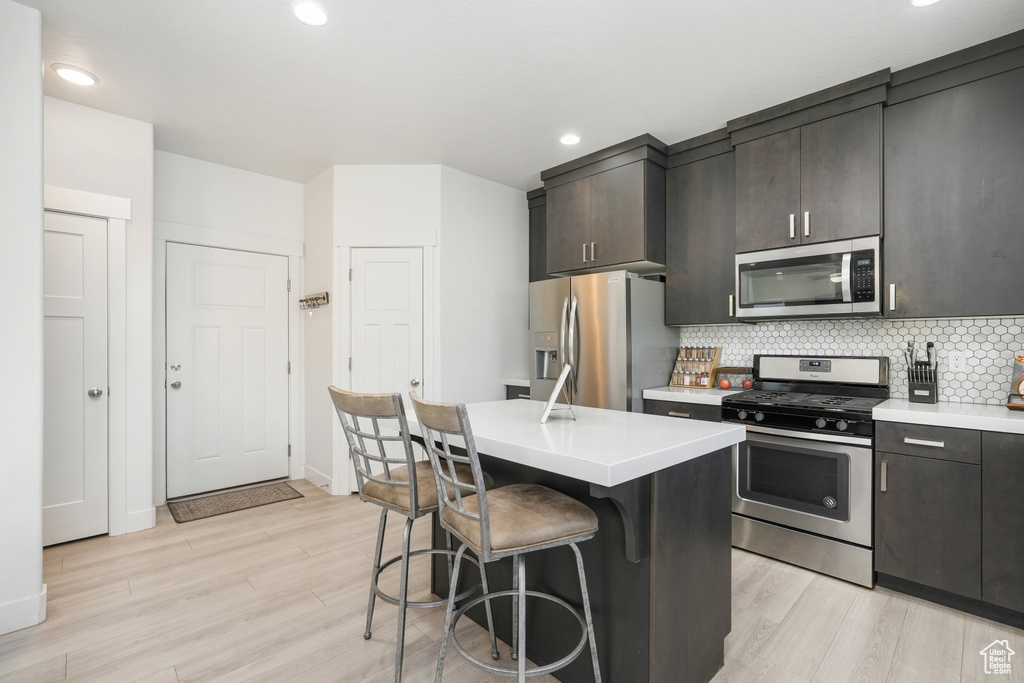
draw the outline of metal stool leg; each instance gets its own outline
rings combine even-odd
[[[402,551],[400,587],[399,597],[397,635],[395,667],[395,682],[400,683],[401,679],[404,650],[404,635],[406,620],[406,610],[408,587],[409,559],[412,526],[414,519],[407,518],[404,531]]]
[[[576,544],[569,543],[576,555],[582,598],[590,647],[595,679],[595,683],[601,683],[600,669],[596,649],[596,644],[591,609],[582,556]]]
[[[518,577],[518,595],[516,600],[518,607],[518,619],[517,628],[520,651],[518,659],[518,683],[526,683],[526,625],[525,621],[526,607],[526,580],[524,555],[515,555],[517,565],[516,570]]]
[[[375,552],[372,572],[370,582],[370,590],[368,602],[367,613],[366,628],[364,634],[365,639],[371,639],[371,627],[376,595],[375,589],[380,566],[387,515],[387,509],[382,509],[380,518]]]
[[[519,607],[518,598],[512,599],[512,632],[511,659],[514,661],[518,660],[519,650],[519,632],[518,628],[519,618]],[[512,580],[512,590],[518,592],[519,579],[518,568],[519,555],[513,556]]]
[[[467,548],[466,544],[462,543],[455,557],[452,578],[450,584],[449,595],[444,624],[442,632],[442,638],[435,678],[435,683],[441,683],[446,653],[452,622],[452,618],[454,607],[454,603],[457,591],[457,583],[460,571],[462,558]]]
[[[497,647],[490,601],[486,600],[484,604],[492,648],[492,659],[496,660],[500,657]],[[489,592],[486,575],[486,566],[484,562],[478,558],[478,563],[483,594],[488,596]]]

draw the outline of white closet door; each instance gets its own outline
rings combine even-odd
[[[167,497],[172,498],[288,476],[288,263],[286,257],[171,243],[167,244]]]
[[[44,251],[44,441],[43,544],[48,545],[108,533],[107,458],[107,315],[106,220],[47,212],[45,216]]]

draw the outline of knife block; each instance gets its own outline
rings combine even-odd
[[[934,404],[938,402],[937,379],[937,368],[934,370],[927,368],[910,368],[908,371],[908,397],[910,402],[919,403]]]

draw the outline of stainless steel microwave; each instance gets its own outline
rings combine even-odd
[[[736,317],[744,319],[793,317],[868,316],[881,314],[880,277],[880,238],[876,236],[782,248],[736,255],[735,291],[736,295]]]

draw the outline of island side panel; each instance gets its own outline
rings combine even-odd
[[[651,681],[672,681],[680,683],[707,683],[724,664],[724,640],[731,629],[731,447],[680,464],[654,474],[652,490],[651,605]]]
[[[495,479],[495,486],[523,483],[542,484],[584,502],[598,515],[600,530],[594,538],[579,545],[584,561],[595,626],[595,633],[603,681],[656,681],[650,676],[651,564],[649,558],[635,564],[627,560],[622,518],[612,501],[589,496],[589,483],[480,454],[482,467]],[[528,604],[528,657],[540,665],[557,660],[573,649],[579,638],[579,627],[574,617],[548,601],[529,599]],[[529,589],[556,595],[580,609],[582,605],[575,558],[570,548],[564,547],[527,554],[527,583]],[[588,683],[594,680],[588,649],[577,660],[552,675],[560,681]],[[508,598],[494,601],[494,618],[497,636],[507,644],[511,639],[511,604]],[[511,589],[511,560],[504,560],[486,565],[491,591]],[[432,574],[432,590],[439,595],[447,595],[448,577],[443,561],[435,561]],[[478,624],[485,624],[483,611],[479,606],[468,613]],[[439,525],[435,522],[434,547],[443,547],[444,541]]]

